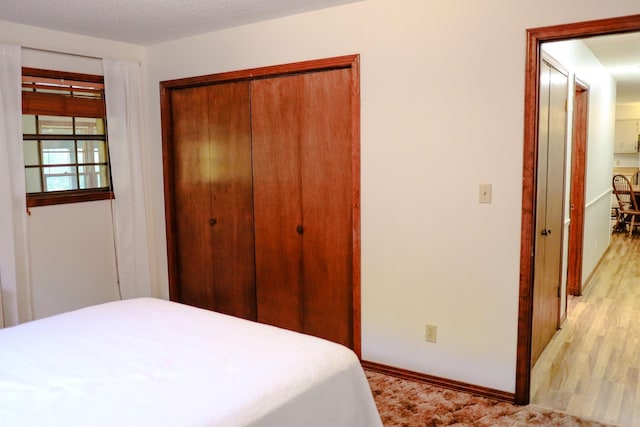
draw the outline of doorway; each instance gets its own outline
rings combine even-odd
[[[541,64],[541,46],[542,42],[566,40],[601,35],[640,31],[640,15],[531,29],[527,30],[527,52],[525,82],[525,109],[524,132],[522,212],[521,235],[519,306],[518,319],[518,341],[517,345],[515,402],[519,404],[528,404],[530,399],[530,388],[531,374],[533,306],[535,260],[533,255],[535,250],[536,228],[535,214],[538,201],[536,192],[538,181],[538,125],[539,107],[538,102],[540,91],[539,77]]]

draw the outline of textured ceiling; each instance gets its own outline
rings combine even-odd
[[[148,45],[189,36],[251,23],[354,2],[362,0],[43,0],[0,0],[0,20],[141,45]]]

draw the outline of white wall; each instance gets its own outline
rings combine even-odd
[[[119,299],[116,271],[109,202],[98,201],[32,208],[28,223],[29,242],[31,261],[32,297],[34,317],[39,318],[95,304]]]
[[[39,318],[95,304],[118,299],[117,280],[109,200],[31,208],[28,220],[29,248],[31,260],[32,300],[34,317]],[[144,63],[144,49],[138,46],[58,32],[0,21],[0,43],[14,44],[40,49],[83,55],[133,60]],[[31,49],[22,49],[22,66],[102,75],[102,62],[98,59],[50,53]]]
[[[362,258],[362,338],[364,359],[511,392],[515,386],[516,334],[518,302],[525,51],[525,29],[640,12],[640,4],[621,2],[604,4],[598,1],[537,1],[515,2],[508,0],[470,1],[371,0],[152,46],[148,49],[152,175],[155,183],[151,212],[155,212],[154,225],[159,244],[164,236],[158,81],[355,53],[361,54]],[[493,183],[493,204],[478,205],[478,183]],[[425,322],[438,325],[438,344],[424,343]],[[598,190],[590,184],[586,197],[593,199]],[[157,244],[157,253],[164,253],[165,247]]]

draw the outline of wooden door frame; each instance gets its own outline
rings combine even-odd
[[[587,84],[580,82],[574,75],[574,96],[572,130],[572,143],[570,189],[570,215],[567,268],[567,294],[575,296],[582,296],[582,277],[584,234],[585,187],[586,165],[586,153],[587,149],[589,88]]]
[[[165,221],[167,245],[169,289],[171,300],[178,291],[178,274],[175,247],[176,238],[174,232],[176,219],[174,212],[175,204],[172,179],[173,175],[172,153],[173,139],[171,128],[171,94],[173,90],[230,82],[280,76],[304,72],[312,72],[336,69],[351,69],[351,111],[352,129],[351,152],[352,178],[352,235],[353,333],[353,351],[361,358],[361,251],[360,174],[360,86],[359,54],[351,55],[243,70],[170,80],[160,82],[160,97],[165,206]]]
[[[524,124],[522,208],[518,321],[517,338],[515,392],[514,401],[518,404],[528,404],[530,399],[532,322],[533,306],[533,290],[535,226],[536,190],[537,179],[538,119],[539,67],[541,55],[541,44],[545,42],[581,38],[589,36],[613,34],[640,31],[640,14],[624,17],[603,19],[592,21],[528,29],[527,36],[525,75]]]

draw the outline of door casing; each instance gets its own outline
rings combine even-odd
[[[568,242],[568,250],[567,293],[574,296],[582,296],[582,276],[584,237],[585,184],[588,116],[589,89],[587,84],[574,79],[574,98],[571,165],[570,192],[570,218]]]
[[[537,132],[538,114],[539,75],[541,52],[541,46],[543,42],[564,40],[599,35],[616,34],[628,32],[640,31],[640,15],[633,15],[625,17],[612,18],[583,22],[528,29],[525,75],[525,89],[522,204],[519,298],[517,344],[515,394],[514,399],[515,403],[524,405],[530,402],[532,333],[534,252],[535,228],[534,214],[536,205],[537,162],[538,136]]]

